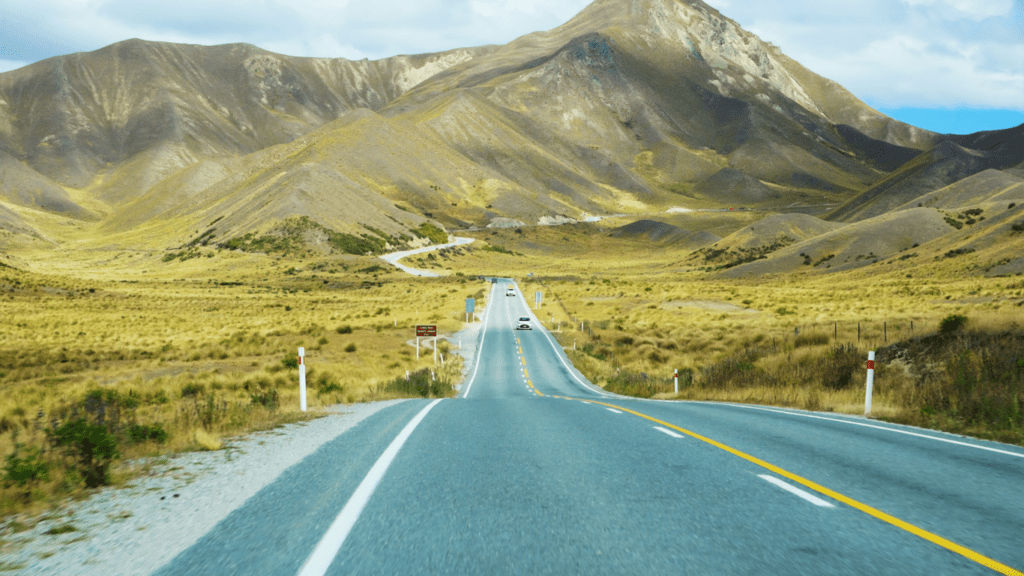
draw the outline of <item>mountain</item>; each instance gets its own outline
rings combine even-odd
[[[288,57],[240,43],[210,47],[129,40],[94,51],[49,59],[0,75],[0,149],[59,184],[80,189],[100,179],[98,197],[112,204],[127,200],[174,172],[203,158],[243,155],[289,141],[356,108],[379,109],[407,89],[448,66],[488,51],[486,47],[418,56],[400,56],[372,62]]]
[[[507,44],[369,61],[288,57],[241,44],[206,47],[129,40],[93,52],[50,59],[0,75],[0,206],[5,209],[0,225],[12,233],[60,238],[63,230],[49,214],[70,218],[96,237],[127,246],[138,239],[170,249],[199,242],[248,249],[302,220],[306,238],[339,235],[381,245],[412,242],[428,224],[457,229],[513,220],[534,223],[612,213],[661,211],[671,206],[775,208],[790,205],[842,204],[828,219],[843,222],[871,219],[972,174],[994,169],[1012,178],[1019,167],[1019,132],[1006,131],[965,136],[938,135],[896,121],[868,107],[839,85],[815,74],[699,0],[597,0],[561,27],[521,37]],[[716,239],[700,237],[693,248]]]
[[[880,215],[907,203],[912,203],[919,197],[979,173],[990,171],[1024,167],[1024,124],[1007,130],[981,132],[971,135],[947,137],[931,149],[919,155],[861,194],[854,197],[828,215],[829,219],[841,221],[856,221]]]

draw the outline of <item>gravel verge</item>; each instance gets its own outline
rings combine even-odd
[[[85,500],[62,505],[59,510],[47,514],[29,530],[14,533],[9,525],[0,530],[0,571],[12,575],[71,574],[84,576],[147,575],[155,571],[191,545],[250,497],[275,480],[282,472],[377,411],[405,400],[333,406],[323,418],[227,440],[220,451],[188,453],[131,463],[138,468],[151,467],[148,475],[134,480],[124,487],[103,489]],[[62,534],[47,534],[51,529],[66,525],[75,529]]]

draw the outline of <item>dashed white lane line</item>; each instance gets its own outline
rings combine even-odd
[[[655,426],[654,429],[664,433],[672,437],[677,438],[686,438],[682,435],[672,431],[665,428]]]
[[[617,414],[621,414],[622,413],[621,411],[609,408],[605,408],[609,411]]]
[[[834,505],[807,492],[793,486],[779,479],[769,475],[759,474],[758,476],[763,479],[819,507],[824,507],[833,508]]]
[[[348,535],[391,463],[413,431],[431,409],[442,400],[436,399],[419,412],[400,432],[369,471],[308,558],[299,572],[299,576],[323,576],[339,551]]]

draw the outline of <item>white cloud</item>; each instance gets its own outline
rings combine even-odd
[[[0,73],[17,69],[26,66],[31,62],[18,60],[0,59]]]
[[[873,106],[1006,108],[1024,111],[1024,30],[1024,2],[1020,0],[844,0],[762,0],[756,3],[739,3],[728,0],[706,0],[749,30],[780,47],[785,53],[817,73],[834,80]]]
[[[4,1],[0,26],[0,71],[52,56],[95,49],[129,38],[203,44],[246,42],[280,53],[298,56],[377,58],[508,42],[526,33],[558,27],[588,5],[590,0],[203,0],[35,0],[28,2]],[[1024,0],[760,0],[756,2],[708,0],[709,4],[818,73],[835,80],[869,103],[915,106],[940,104],[1024,109]]]

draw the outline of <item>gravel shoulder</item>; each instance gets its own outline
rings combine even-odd
[[[66,503],[55,513],[48,514],[31,529],[13,534],[9,526],[0,532],[0,571],[13,575],[74,574],[83,576],[146,575],[155,571],[191,545],[250,497],[272,482],[284,471],[377,411],[406,400],[335,406],[322,418],[225,441],[225,448],[215,452],[184,453],[161,459],[132,462],[138,468],[150,467],[149,475],[134,480],[124,487],[103,489],[84,501]],[[51,536],[46,531],[69,523],[76,530]]]

